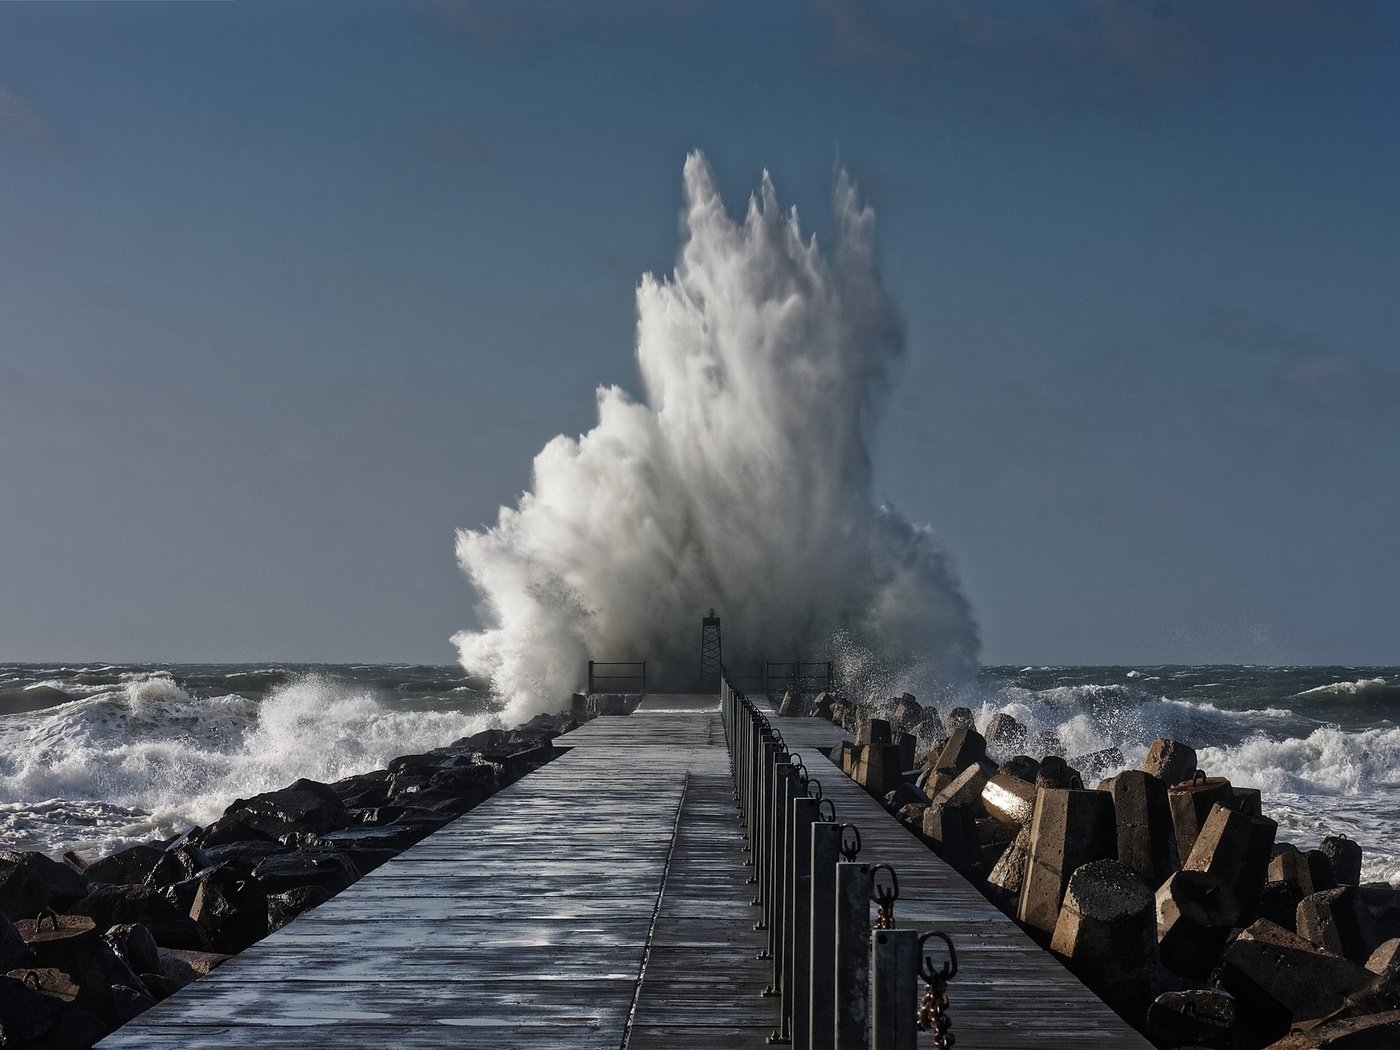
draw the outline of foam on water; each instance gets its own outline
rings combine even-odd
[[[0,837],[11,848],[105,852],[124,844],[174,832],[216,818],[233,798],[283,786],[299,777],[328,781],[381,766],[396,755],[438,746],[497,722],[495,714],[482,711],[412,709],[392,703],[376,689],[321,674],[299,675],[261,699],[230,694],[190,696],[168,673],[123,675],[119,685],[76,687],[63,679],[55,683],[70,693],[83,690],[87,694],[50,710],[0,717]]]

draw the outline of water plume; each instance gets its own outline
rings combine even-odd
[[[741,221],[728,214],[706,159],[694,152],[684,166],[684,244],[671,277],[644,276],[637,291],[637,356],[646,395],[639,403],[615,386],[598,388],[598,424],[580,438],[554,437],[534,460],[533,487],[489,529],[458,531],[457,558],[479,593],[484,629],[455,635],[464,668],[490,677],[511,703],[507,716],[556,707],[582,683],[587,660],[643,660],[658,688],[688,689],[697,677],[699,620],[710,606],[722,615],[726,665],[744,670],[760,659],[827,659],[837,640],[890,681],[958,681],[976,669],[978,633],[949,561],[929,527],[909,522],[871,497],[870,434],[888,382],[905,349],[902,321],[879,277],[874,237],[875,217],[843,171],[834,180],[834,242],[827,253],[801,231],[796,210],[783,211],[767,173]]]

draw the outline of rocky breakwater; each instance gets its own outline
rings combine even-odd
[[[90,863],[70,852],[61,863],[40,853],[0,851],[0,1046],[55,1050],[86,1047],[199,976],[343,890],[370,871],[553,757],[552,740],[583,716],[541,716],[514,730],[489,730],[424,753],[396,757],[387,767],[328,784],[302,779],[282,789],[235,800],[217,820],[172,839],[134,846]]]
[[[1115,748],[1068,758],[1054,734],[1031,735],[1008,713],[992,714],[979,729],[968,708],[953,708],[945,716],[909,695],[877,704],[857,705],[827,692],[814,697],[784,696],[779,713],[827,718],[853,735],[831,758],[898,818],[1159,1047],[1295,1050],[1328,1047],[1400,1047],[1400,892],[1388,883],[1360,883],[1361,846],[1344,836],[1329,836],[1307,851],[1277,839],[1277,824],[1265,815],[1260,791],[1199,770],[1195,749],[1179,740],[1156,739],[1139,769],[1122,769],[1124,758]]]

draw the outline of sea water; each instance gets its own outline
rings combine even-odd
[[[216,818],[233,799],[284,785],[299,777],[328,781],[381,766],[397,755],[438,746],[499,722],[502,704],[485,685],[454,668],[404,665],[252,666],[237,665],[87,666],[0,666],[0,734],[0,847],[60,853],[73,848],[92,858],[132,843],[169,836]],[[996,711],[1009,711],[1035,733],[1054,730],[1070,756],[1117,746],[1127,767],[1137,767],[1151,739],[1167,735],[1195,746],[1203,770],[1262,790],[1265,812],[1280,823],[1279,837],[1308,849],[1328,834],[1345,833],[1363,845],[1365,878],[1400,883],[1400,667],[988,667],[967,683],[926,702],[972,706],[980,726]],[[26,696],[52,705],[24,712]]]

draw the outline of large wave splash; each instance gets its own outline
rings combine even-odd
[[[580,439],[553,438],[534,460],[533,487],[489,529],[459,531],[456,555],[480,595],[483,630],[455,635],[464,668],[488,676],[511,703],[507,717],[558,706],[582,681],[587,660],[647,660],[649,681],[670,689],[691,689],[698,671],[699,620],[713,606],[722,617],[726,663],[733,667],[763,659],[826,658],[837,635],[846,648],[877,653],[880,666],[916,669],[919,682],[963,679],[977,667],[978,633],[947,557],[930,529],[875,503],[871,493],[870,430],[891,369],[904,355],[903,324],[878,275],[873,215],[844,171],[837,174],[833,197],[835,241],[827,254],[802,233],[795,209],[783,212],[767,173],[741,222],[729,216],[704,156],[693,152],[684,163],[684,243],[672,277],[644,276],[637,291],[637,355],[646,396],[639,404],[614,385],[598,389],[598,424]]]

